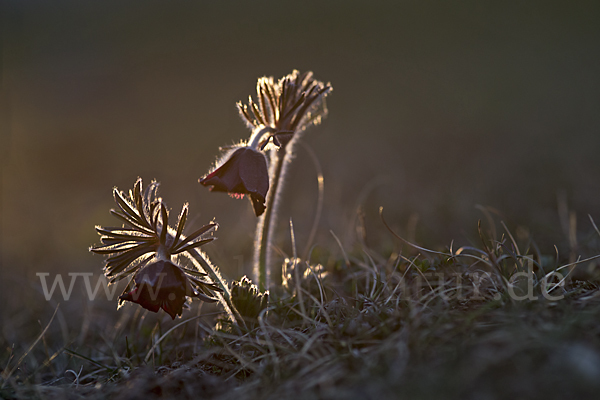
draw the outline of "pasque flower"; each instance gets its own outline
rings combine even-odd
[[[286,147],[295,135],[312,125],[318,124],[327,113],[325,98],[331,90],[331,86],[314,79],[312,72],[300,73],[296,70],[277,81],[270,77],[260,78],[257,83],[257,103],[250,96],[248,106],[239,102],[237,105],[240,115],[248,127],[253,131],[247,144],[236,146],[225,155],[214,170],[198,181],[202,184],[211,187],[212,191],[227,192],[235,197],[242,197],[246,194],[250,196],[256,217],[263,214],[269,186],[269,177],[265,147],[271,142],[277,147]]]
[[[177,316],[181,316],[184,305],[186,301],[186,297],[195,297],[207,302],[215,302],[216,300],[200,292],[192,287],[189,279],[181,268],[169,261],[160,260],[151,263],[140,269],[134,277],[135,287],[132,291],[121,295],[119,299],[133,302],[139,304],[144,308],[153,312],[157,312],[161,308],[170,315],[173,319]]]
[[[260,151],[246,146],[235,148],[226,155],[224,162],[213,171],[200,180],[200,183],[206,186],[211,186],[211,191],[216,191],[227,192],[236,197],[242,197],[245,195],[249,195],[256,216],[260,216],[265,211],[265,202],[267,193],[269,186],[269,180],[266,156]]]
[[[277,223],[278,205],[282,196],[288,166],[293,158],[294,146],[301,134],[311,126],[319,124],[322,118],[328,114],[325,99],[332,89],[331,85],[314,79],[312,72],[300,73],[296,70],[276,81],[271,77],[258,78],[256,101],[250,96],[247,104],[237,103],[240,116],[252,133],[249,140],[237,146],[224,157],[223,161],[217,163],[217,167],[200,180],[203,185],[211,186],[211,190],[227,192],[236,197],[249,194],[256,216],[260,217],[257,223],[257,231],[255,243],[255,267],[259,288],[262,292],[268,287],[267,270],[273,270],[269,273],[276,285],[281,279],[281,272],[273,262],[272,254],[274,234]]]
[[[142,193],[142,181],[138,178],[128,197],[115,188],[113,194],[120,211],[111,210],[111,213],[124,223],[123,227],[95,227],[101,237],[102,245],[89,248],[94,253],[110,255],[105,262],[104,273],[113,283],[134,274],[119,299],[119,306],[125,301],[132,301],[155,313],[162,307],[172,318],[181,313],[187,297],[195,297],[205,301],[213,301],[214,291],[223,291],[215,283],[203,281],[198,278],[208,276],[204,271],[177,265],[171,261],[171,256],[193,251],[198,247],[212,241],[215,237],[202,237],[217,227],[215,223],[205,225],[186,237],[183,233],[188,213],[188,206],[184,204],[175,230],[168,227],[169,214],[163,201],[156,195],[158,184],[154,181]]]

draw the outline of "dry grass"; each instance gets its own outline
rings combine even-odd
[[[589,259],[573,263],[567,257],[542,255],[528,237],[516,237],[504,226],[480,231],[480,245],[434,251],[416,247],[398,239],[398,247],[384,255],[359,243],[352,249],[338,249],[338,255],[308,262],[291,258],[286,260],[285,283],[281,290],[271,293],[267,309],[246,298],[243,314],[247,317],[246,328],[233,325],[215,308],[194,306],[181,320],[171,321],[162,314],[151,314],[138,307],[127,307],[115,314],[112,302],[68,302],[50,307],[32,296],[16,311],[14,300],[5,302],[2,344],[2,398],[82,398],[103,399],[196,398],[233,399],[285,398],[377,399],[398,398],[450,398],[465,399],[590,397],[600,389],[600,297],[593,277],[582,272],[592,265],[599,238],[590,235],[585,243],[578,243],[578,251]],[[516,300],[527,295],[527,280],[515,278],[532,267],[532,293],[537,299]],[[545,279],[553,270],[567,275],[560,286],[560,279]],[[544,289],[560,299],[550,300],[544,297]],[[83,320],[75,321],[74,315],[83,315]]]

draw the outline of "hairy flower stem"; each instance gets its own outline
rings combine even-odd
[[[295,70],[275,82],[272,77],[259,78],[257,85],[257,102],[250,97],[247,105],[238,102],[238,109],[242,118],[253,132],[247,146],[257,151],[263,151],[268,144],[279,149],[270,149],[269,186],[267,193],[253,199],[253,207],[257,199],[265,202],[254,208],[256,215],[260,215],[256,230],[254,260],[255,275],[260,291],[282,285],[282,267],[274,264],[273,247],[280,203],[284,187],[286,172],[293,157],[294,143],[307,128],[318,124],[327,113],[324,99],[332,89],[329,83],[325,84],[314,79],[311,71],[301,74]]]
[[[212,265],[208,260],[204,253],[195,248],[184,253],[199,271],[203,271],[207,273],[213,282],[217,284],[221,288],[222,292],[221,293],[217,292],[216,295],[231,321],[245,327],[245,322],[234,305],[231,298],[231,293],[228,286],[218,270],[216,266]]]
[[[206,272],[210,278],[223,292],[216,292],[215,295],[227,314],[231,321],[245,327],[245,322],[235,307],[231,299],[231,292],[225,280],[221,275],[217,266],[212,264],[204,252],[196,248],[192,248],[181,254],[187,258],[194,266],[196,270]],[[158,247],[157,254],[157,258],[171,261],[171,256],[163,245]],[[177,233],[172,228],[168,227],[167,234],[172,242]],[[185,236],[180,235],[181,239],[185,240]]]
[[[270,186],[266,201],[266,209],[263,215],[259,219],[257,226],[254,257],[255,273],[257,277],[260,291],[264,291],[268,289],[270,285],[281,285],[282,281],[282,268],[273,263],[273,245],[278,217],[278,211],[284,187],[284,182],[287,169],[290,163],[294,140],[291,140],[284,149],[275,150],[271,150]]]

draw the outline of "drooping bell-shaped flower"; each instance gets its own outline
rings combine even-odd
[[[226,155],[225,161],[214,170],[199,181],[203,186],[210,186],[212,191],[226,192],[235,197],[242,197],[245,195],[249,195],[256,216],[260,216],[265,211],[265,205],[266,195],[269,188],[269,180],[267,163],[265,155],[261,151],[248,147],[238,147]]]
[[[195,297],[208,302],[216,301],[210,296],[215,296],[214,291],[223,291],[216,284],[199,279],[208,274],[195,268],[187,268],[171,263],[171,256],[191,251],[202,245],[212,241],[215,237],[203,237],[218,226],[214,223],[207,224],[187,236],[183,236],[188,210],[187,203],[183,208],[179,216],[176,229],[170,228],[168,224],[169,214],[163,200],[157,197],[158,184],[154,181],[142,192],[142,179],[138,179],[128,196],[115,188],[113,192],[115,201],[119,207],[119,211],[111,210],[111,213],[124,223],[122,227],[95,227],[101,237],[102,245],[90,247],[90,251],[99,254],[110,255],[105,261],[104,272],[111,284],[133,275],[119,300],[119,306],[125,301],[132,301],[151,311],[156,312],[162,308],[173,318],[181,313],[187,297]]]
[[[318,124],[327,113],[325,98],[332,90],[331,85],[314,79],[312,72],[300,73],[296,70],[276,81],[273,77],[264,77],[257,79],[257,101],[250,97],[247,105],[239,102],[237,106],[243,121],[252,131],[250,140],[228,152],[216,168],[198,181],[206,186],[210,186],[212,191],[226,192],[235,197],[249,195],[256,216],[262,215],[266,206],[267,193],[270,187],[275,187],[276,183],[269,180],[277,178],[268,175],[270,166],[267,161],[272,165],[274,159],[272,149],[283,149],[309,127]],[[266,147],[272,142],[274,146]],[[276,175],[271,169],[271,174]]]
[[[132,291],[124,294],[119,297],[120,300],[133,302],[152,312],[158,312],[161,308],[170,315],[173,319],[177,316],[181,316],[184,305],[186,301],[186,297],[196,297],[208,302],[213,302],[217,301],[197,291],[192,286],[189,279],[181,268],[171,262],[163,260],[158,260],[147,265],[138,271],[134,277],[135,287]]]

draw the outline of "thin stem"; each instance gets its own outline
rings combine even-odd
[[[203,252],[196,248],[193,248],[182,254],[190,260],[199,271],[203,271],[207,273],[213,282],[221,288],[222,292],[215,292],[216,296],[228,315],[231,321],[245,327],[243,319],[234,305],[231,298],[231,293],[227,284],[219,272],[217,267],[211,264],[207,257]]]
[[[266,207],[265,211],[258,221],[256,235],[254,260],[255,272],[258,282],[259,289],[262,293],[272,284],[281,285],[281,269],[275,270],[272,266],[272,248],[274,237],[274,232],[277,220],[277,210],[283,186],[282,178],[286,161],[287,152],[282,149],[278,151],[272,150],[270,177],[270,186],[265,205]],[[292,144],[291,141],[288,146]]]
[[[247,146],[253,148],[258,151],[259,150],[261,141],[264,140],[264,136],[270,134],[274,132],[273,128],[269,126],[262,126],[262,125],[254,129],[252,136],[249,141]]]
[[[212,264],[206,254],[197,248],[191,248],[180,254],[191,262],[198,271],[203,271],[208,274],[212,282],[218,286],[223,292],[215,292],[215,295],[223,307],[228,316],[232,322],[245,326],[245,323],[232,302],[230,291],[226,281],[221,275],[217,266]],[[159,258],[165,259],[171,261],[171,257],[166,249],[162,245],[157,253]],[[167,227],[167,233],[173,241],[177,232],[170,227]],[[186,237],[180,233],[181,240],[185,241]]]
[[[312,160],[316,170],[317,176],[318,191],[317,206],[311,230],[302,255],[303,259],[308,261],[312,244],[317,232],[318,226],[322,212],[324,196],[324,180],[322,168],[317,156],[312,148],[304,141],[300,141],[300,143],[308,153]]]

